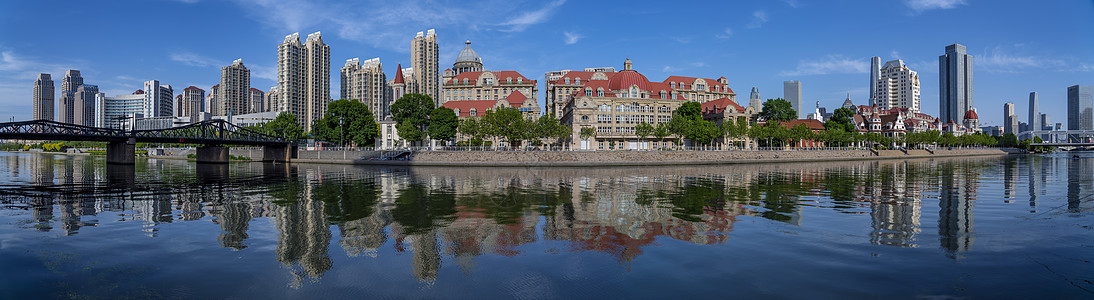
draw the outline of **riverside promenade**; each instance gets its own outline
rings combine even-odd
[[[381,160],[385,151],[300,151],[298,157],[292,162],[400,166],[508,166],[515,167],[538,166],[546,167],[555,166],[574,167],[593,166],[656,166],[734,164],[863,160],[1000,155],[1023,153],[1016,149],[989,149],[919,150],[799,150],[777,151],[423,151],[409,152],[403,160]],[[231,155],[256,158],[260,158],[261,150],[231,149]],[[176,154],[185,158],[185,152]],[[396,151],[386,151],[389,155]]]

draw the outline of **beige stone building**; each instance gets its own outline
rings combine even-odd
[[[552,114],[557,118],[561,118],[563,108],[568,101],[572,99],[573,92],[575,92],[583,87],[582,80],[587,81],[593,78],[600,80],[607,80],[608,77],[615,74],[616,70],[614,67],[602,67],[598,68],[586,68],[582,71],[565,70],[551,71],[545,72],[545,89],[546,93],[545,97],[546,105],[545,109],[547,114]],[[563,78],[568,74],[569,81]]]
[[[182,99],[182,104],[183,106],[180,117],[189,117],[198,116],[200,112],[205,112],[206,108],[204,107],[205,97],[205,91],[194,86],[190,86],[183,90]]]
[[[223,116],[231,113],[237,115],[251,112],[250,104],[250,71],[244,65],[241,59],[237,59],[229,66],[222,67],[218,95],[219,99],[215,100],[216,105],[212,109],[213,115]]]
[[[54,109],[55,93],[54,82],[51,78],[51,74],[45,73],[41,73],[34,82],[33,97],[33,120],[47,120],[52,121],[54,118]]]
[[[695,77],[669,76],[664,82],[651,82],[643,75],[633,69],[629,59],[624,62],[624,70],[615,73],[597,72],[570,72],[557,79],[556,92],[570,94],[564,96],[558,95],[560,99],[568,99],[562,109],[561,122],[573,128],[572,148],[576,149],[589,150],[632,149],[659,149],[676,147],[670,142],[656,140],[653,136],[642,140],[635,133],[635,127],[643,122],[654,125],[671,121],[673,112],[686,101],[704,102],[724,98],[735,102],[735,95],[724,77],[714,80]],[[595,128],[595,136],[582,138],[580,132],[582,128]]]
[[[444,84],[442,90],[441,105],[455,109],[463,108],[465,113],[473,107],[478,107],[483,105],[460,104],[444,105],[454,101],[496,101],[498,107],[509,107],[519,109],[526,118],[536,118],[541,114],[537,99],[538,91],[537,81],[530,79],[515,71],[486,71],[478,54],[470,46],[470,41],[466,41],[464,49],[457,56],[456,61],[451,69],[446,69],[443,73]]]
[[[277,97],[271,111],[288,112],[296,117],[299,125],[306,131],[311,131],[313,122],[323,116],[330,101],[330,46],[323,43],[320,31],[308,35],[305,42],[301,43],[298,33],[288,35],[278,49]]]
[[[439,47],[437,41],[437,37],[434,29],[430,29],[426,32],[418,32],[411,44],[411,67],[413,70],[413,74],[405,74],[411,77],[412,82],[410,92],[415,92],[430,96],[434,101],[436,106],[440,106],[441,82],[441,75],[439,67]]]
[[[346,61],[345,65],[341,70],[341,77],[340,94],[341,99],[351,99],[359,101],[365,104],[372,113],[376,121],[382,120],[384,116],[389,114],[388,110],[390,106],[389,99],[386,92],[387,84],[386,76],[383,72],[381,63],[379,58],[374,58],[366,60],[362,63],[357,57]]]

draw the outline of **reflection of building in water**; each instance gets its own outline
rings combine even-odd
[[[877,162],[869,169],[878,171],[867,178],[874,178],[873,182],[862,184],[863,195],[867,197],[871,203],[871,225],[873,230],[870,235],[871,244],[905,247],[917,247],[916,240],[916,235],[920,233],[921,201],[922,186],[926,185],[923,176],[918,176],[916,167],[905,161],[894,164],[883,165]]]
[[[475,259],[479,256],[486,254],[513,256],[519,254],[518,246],[535,242],[537,238],[536,228],[539,218],[536,213],[528,212],[514,222],[505,224],[500,224],[480,211],[458,206],[455,221],[441,229],[446,244],[445,252],[453,256],[455,261],[465,273],[469,274],[474,271]]]
[[[241,201],[227,201],[218,205],[210,207],[209,214],[215,218],[213,222],[219,224],[222,232],[217,236],[221,246],[238,250],[245,248],[244,242],[248,237],[247,231],[251,217],[251,207],[250,203]]]
[[[430,283],[434,282],[439,274],[441,263],[438,238],[436,230],[430,230],[423,233],[412,235],[408,238],[412,242],[413,250],[412,257],[413,273],[415,277],[421,281]]]
[[[32,155],[29,160],[30,162],[30,171],[32,175],[32,183],[36,186],[52,186],[54,183],[54,166],[55,162],[53,157],[50,155]],[[18,162],[18,159],[10,159],[10,161]],[[18,166],[17,168],[12,170],[18,170]],[[18,178],[14,176],[11,178]]]
[[[1038,201],[1038,197],[1042,192],[1043,179],[1041,176],[1042,173],[1047,171],[1047,169],[1042,169],[1047,166],[1042,165],[1042,160],[1040,156],[1029,156],[1028,159],[1029,164],[1028,171],[1028,184],[1029,206],[1030,213],[1036,212],[1036,209]]]
[[[355,220],[344,222],[338,225],[340,233],[340,238],[339,243],[348,256],[353,257],[364,255],[371,257],[376,257],[378,249],[387,241],[387,235],[384,228],[392,223],[392,219],[390,211],[382,208],[382,204],[377,204],[374,209],[374,213],[366,217]]]
[[[965,166],[954,164],[948,168],[953,170],[953,174],[941,174],[939,201],[940,208],[939,215],[939,235],[941,247],[945,249],[956,258],[962,253],[970,250],[975,240],[974,231],[973,212],[976,181],[971,177],[976,176],[976,171],[971,171]]]
[[[1067,160],[1067,189],[1068,211],[1074,213],[1089,211],[1094,208],[1094,158],[1074,158]]]
[[[303,193],[297,202],[283,206],[272,206],[276,225],[279,232],[277,246],[275,251],[278,261],[292,269],[292,274],[295,276],[290,286],[296,288],[300,286],[305,278],[317,279],[332,267],[332,261],[326,252],[332,236],[324,212],[324,202],[312,199],[311,190],[312,180],[307,180]],[[310,171],[307,177],[312,177]]]
[[[1013,203],[1017,195],[1017,190],[1016,185],[1019,180],[1019,165],[1017,159],[1006,159],[1003,163],[1004,175],[1003,173],[1004,193],[1004,203]]]

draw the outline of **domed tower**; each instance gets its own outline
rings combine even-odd
[[[971,131],[977,131],[979,128],[979,123],[978,116],[974,107],[965,113],[964,118],[964,124],[965,128]]]
[[[481,59],[474,50],[470,48],[470,42],[469,40],[465,42],[465,47],[458,55],[452,69],[454,76],[464,72],[484,71],[484,68]]]

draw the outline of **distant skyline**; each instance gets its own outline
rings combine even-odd
[[[252,73],[252,87],[267,91],[275,84],[277,46],[288,34],[321,31],[331,50],[331,98],[339,98],[338,70],[347,59],[380,57],[388,78],[394,77],[396,65],[410,66],[410,44],[416,32],[435,28],[440,46],[440,69],[449,68],[468,39],[488,70],[515,70],[542,83],[544,71],[610,66],[621,70],[624,58],[631,57],[635,69],[657,82],[672,74],[713,78],[725,76],[741,101],[756,86],[762,99],[782,97],[782,81],[801,80],[803,110],[810,111],[817,100],[830,111],[841,105],[848,92],[856,105],[868,105],[869,57],[878,56],[884,61],[900,59],[920,75],[922,111],[938,117],[938,58],[951,43],[966,45],[975,62],[974,104],[983,125],[1002,125],[1002,103],[1017,102],[1020,119],[1026,119],[1028,93],[1037,91],[1041,110],[1057,122],[1066,123],[1067,86],[1094,83],[1094,1],[1079,0],[1042,2],[965,0],[833,1],[789,0],[785,1],[681,3],[677,5],[648,1],[484,1],[466,2],[243,0],[125,0],[105,2],[59,1],[3,1],[0,5],[0,118],[31,119],[34,82],[39,73],[50,73],[58,90],[66,69],[80,70],[86,83],[96,85],[108,96],[131,93],[151,79],[172,85],[178,93],[190,85],[207,90],[219,82],[220,69],[241,58]]]

